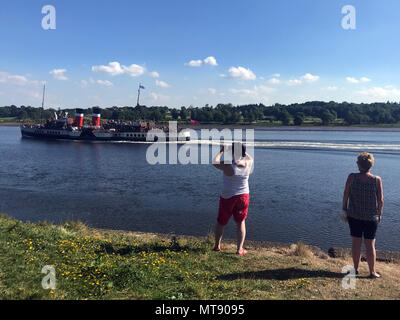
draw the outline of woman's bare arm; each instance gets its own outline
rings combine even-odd
[[[248,153],[244,154],[246,155],[246,158],[248,162],[248,169],[246,173],[247,175],[251,175],[250,174],[253,168],[254,160]]]
[[[217,168],[218,169],[223,170],[223,168],[224,164],[221,164],[221,159],[224,152],[224,150],[223,150],[214,158],[213,162],[213,166]]]
[[[347,211],[348,209],[348,203],[350,192],[350,187],[354,179],[353,174],[350,174],[347,179],[345,188],[343,198],[342,210]]]
[[[230,164],[227,164],[221,163],[221,159],[223,154],[224,154],[224,150],[223,150],[214,158],[213,162],[213,166],[220,170],[222,170],[226,175],[231,176],[234,174],[232,167]]]
[[[383,211],[384,201],[383,190],[383,186],[382,179],[379,177],[377,177],[377,198],[378,206],[379,220],[380,222],[382,217]]]

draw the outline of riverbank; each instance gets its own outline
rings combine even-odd
[[[225,240],[222,252],[212,252],[212,235],[204,238],[91,229],[79,222],[72,222],[59,225],[44,223],[26,223],[1,215],[0,223],[0,299],[166,299],[246,299],[398,299],[400,270],[398,263],[377,262],[377,268],[383,277],[376,280],[366,279],[368,273],[366,263],[361,264],[361,277],[356,280],[356,289],[346,289],[342,288],[342,267],[352,264],[350,257],[332,258],[317,248],[306,246],[300,243],[295,245],[247,242],[248,255],[240,257],[235,254],[235,244]],[[45,275],[40,272],[45,265],[52,265],[56,271],[56,290],[45,290],[40,286]]]
[[[185,128],[197,130],[206,129],[216,129],[221,130],[226,128],[229,129],[250,129],[266,131],[343,131],[366,132],[370,131],[379,132],[400,132],[400,127],[382,126],[341,126],[272,126],[250,125],[243,124],[241,125],[234,124],[230,125],[212,124],[194,125],[190,125],[180,124],[178,128]]]
[[[16,123],[1,123],[0,121],[0,128],[1,126],[12,127],[18,127],[22,124]]]

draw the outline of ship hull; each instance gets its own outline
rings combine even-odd
[[[163,135],[153,133],[139,132],[116,132],[100,131],[89,129],[78,130],[74,131],[64,130],[59,130],[25,127],[21,126],[21,134],[23,138],[30,138],[52,140],[67,140],[90,141],[130,141],[143,142],[169,141],[170,137],[167,132]],[[190,141],[190,133],[186,131],[178,133],[178,137],[174,136],[173,141]]]

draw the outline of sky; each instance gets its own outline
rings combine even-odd
[[[261,102],[265,105],[299,103],[312,100],[365,103],[374,102],[400,101],[400,72],[399,61],[400,43],[398,39],[400,4],[399,0],[328,0],[217,0],[145,0],[87,0],[83,1],[69,0],[3,0],[0,4],[0,105],[28,105],[39,107],[42,101],[43,82],[47,84],[45,107],[76,108],[123,106],[135,106],[139,82],[146,88],[141,93],[140,104],[172,107],[216,105],[220,103],[244,104]],[[54,7],[55,15],[50,15],[50,11],[42,9],[48,5]],[[342,11],[344,6],[352,6],[351,10]]]

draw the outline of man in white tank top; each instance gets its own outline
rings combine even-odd
[[[224,227],[227,225],[232,215],[237,225],[237,255],[243,255],[248,252],[243,248],[246,233],[245,220],[247,217],[249,202],[249,187],[248,180],[253,168],[253,159],[246,151],[245,145],[241,143],[233,143],[231,147],[224,147],[218,155],[214,158],[213,164],[216,168],[223,171],[223,184],[220,197],[219,210],[215,234],[215,244],[214,251],[221,251],[221,243]],[[225,154],[224,158],[230,152],[232,155],[232,163],[221,162],[221,158]]]

